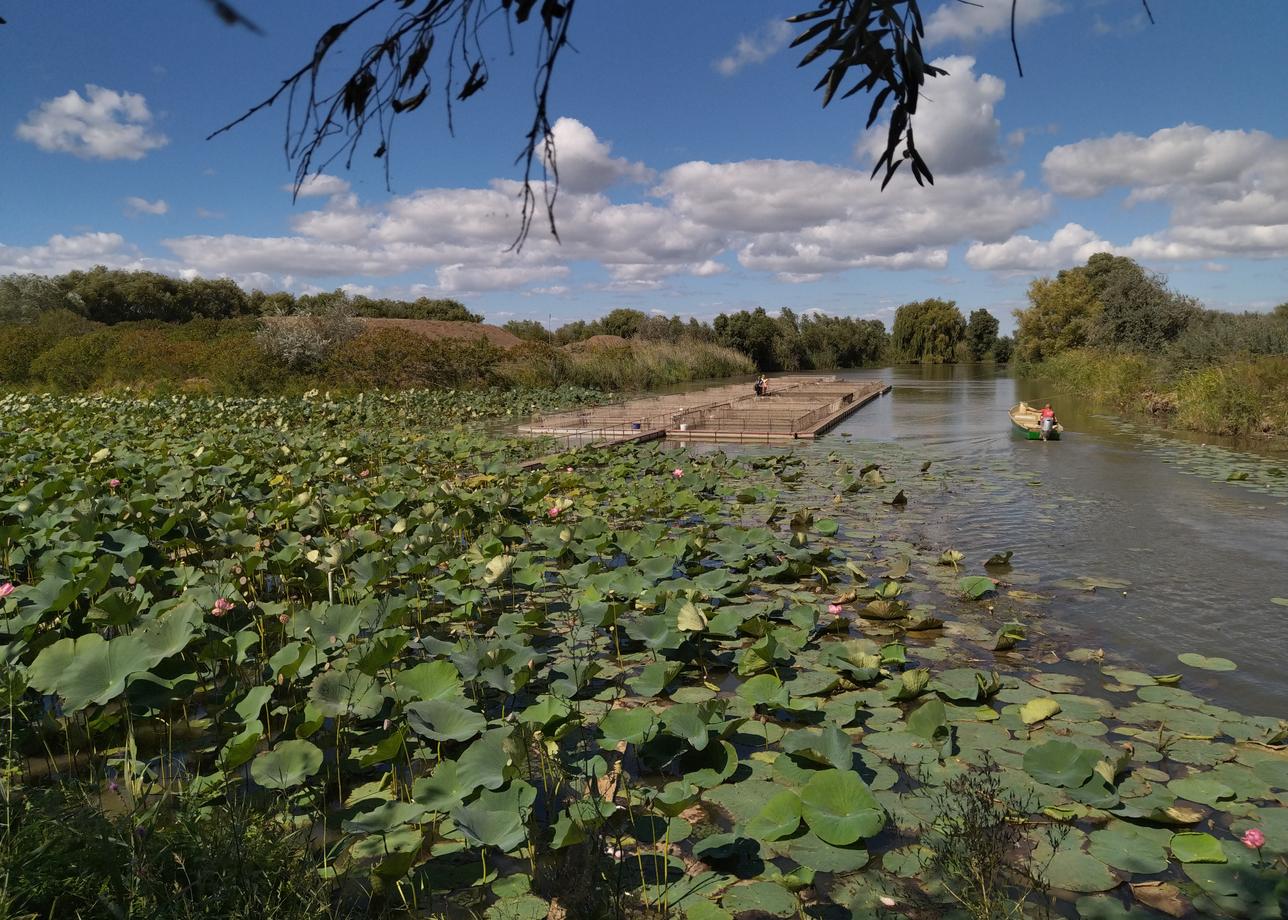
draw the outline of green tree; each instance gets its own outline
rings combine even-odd
[[[952,362],[958,343],[962,342],[966,333],[966,322],[954,301],[932,298],[902,305],[897,310],[891,336],[892,347],[898,360],[915,363],[938,364]]]
[[[1017,321],[1015,348],[1021,360],[1040,361],[1068,349],[1087,345],[1091,341],[1102,307],[1093,285],[1084,270],[1077,268],[1059,272],[1055,278],[1037,278],[1028,287],[1029,308],[1014,311]]]
[[[999,320],[986,310],[981,308],[971,312],[967,326],[966,340],[970,356],[975,361],[982,361],[994,348],[998,338]]]
[[[614,335],[624,338],[631,338],[635,337],[648,319],[648,315],[638,310],[626,308],[619,308],[611,311],[603,317],[592,324],[598,328],[596,334]]]
[[[1170,291],[1163,276],[1149,272],[1131,259],[1099,252],[1090,258],[1083,269],[1102,307],[1091,337],[1092,344],[1113,350],[1158,353],[1169,343],[1177,339],[1197,316],[1201,308],[1195,300]]]
[[[1013,355],[1014,349],[1014,340],[1009,336],[1003,336],[998,338],[994,346],[994,360],[999,364],[1004,364],[1009,363]]]
[[[519,338],[527,341],[543,343],[553,343],[554,335],[539,322],[532,320],[512,320],[505,323],[503,328]]]

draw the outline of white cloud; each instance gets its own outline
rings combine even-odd
[[[1125,133],[1106,138],[1086,140],[1053,148],[1043,160],[1043,173],[1048,184],[1056,193],[1077,197],[1092,197],[1119,186],[1140,190],[1142,196],[1160,196],[1177,187],[1211,186],[1238,181],[1249,169],[1276,153],[1281,161],[1285,155],[1285,143],[1261,131],[1214,131],[1206,127],[1185,123],[1173,128],[1162,129],[1147,137]]]
[[[1054,148],[1043,161],[1045,181],[1057,193],[1077,197],[1094,197],[1116,188],[1127,188],[1126,205],[1152,201],[1170,206],[1169,226],[1164,230],[1138,237],[1120,250],[1133,258],[1164,260],[1208,260],[1225,257],[1288,258],[1288,141],[1260,131],[1218,130],[1191,124],[1183,124],[1144,136],[1125,133]]]
[[[71,153],[84,159],[141,159],[149,151],[166,145],[169,139],[151,129],[152,117],[143,95],[116,91],[90,84],[86,86],[86,98],[74,90],[41,104],[17,128],[16,135],[46,151]]]
[[[1112,252],[1116,248],[1110,243],[1100,238],[1092,231],[1076,223],[1069,223],[1055,232],[1049,241],[1041,241],[1025,235],[1018,235],[999,243],[975,243],[968,248],[965,258],[968,265],[976,269],[997,271],[1036,272],[1051,271],[1085,263],[1090,256],[1099,252]]]
[[[555,163],[558,169],[560,190],[576,194],[599,192],[620,181],[644,182],[653,178],[653,171],[641,164],[610,156],[611,145],[599,140],[591,129],[576,119],[561,116],[553,125],[552,132],[555,148]]]
[[[995,113],[995,106],[1005,95],[1005,82],[994,75],[974,73],[975,59],[969,55],[936,59],[931,63],[946,70],[949,74],[930,80],[922,95],[917,116],[914,121],[918,150],[936,178],[988,167],[1001,162],[1000,123]],[[888,122],[880,122],[862,135],[856,147],[856,156],[870,167],[885,149]]]
[[[454,264],[441,267],[437,270],[438,287],[445,292],[476,292],[513,289],[532,282],[545,281],[566,277],[571,271],[565,266],[473,266],[462,264]]]
[[[726,77],[732,76],[747,66],[762,63],[788,46],[793,36],[792,27],[784,21],[776,20],[767,24],[755,33],[740,36],[732,52],[714,62],[713,66],[715,70]]]
[[[941,6],[932,13],[926,23],[926,46],[932,48],[943,42],[956,39],[978,39],[1010,28],[1012,0],[974,0],[969,4],[956,0],[944,0]],[[1021,0],[1015,8],[1016,27],[1023,27],[1063,11],[1063,6],[1056,0]]]
[[[223,212],[211,210],[202,207],[197,207],[195,212],[197,217],[203,219],[222,219],[227,215]]]
[[[6,246],[0,243],[0,274],[15,273],[60,274],[101,264],[113,268],[138,269],[155,267],[119,234],[104,232],[90,232],[72,236],[55,234],[45,244],[27,247]]]
[[[344,193],[349,190],[350,185],[346,180],[332,175],[319,173],[307,176],[300,185],[297,193],[294,184],[283,185],[284,190],[296,194],[299,198],[330,196]]]
[[[970,240],[1000,241],[1047,215],[1048,196],[1022,186],[1020,177],[1001,178],[981,173],[946,177],[930,189],[907,183],[890,185],[884,193],[863,172],[801,161],[766,160],[719,164],[690,161],[665,173],[657,191],[670,200],[672,209],[697,223],[725,230],[731,244],[741,244],[737,256],[743,267],[789,275],[811,275],[864,267],[889,269],[942,268],[947,262],[946,247]]]
[[[124,215],[131,217],[145,215],[159,216],[168,213],[168,203],[163,198],[152,201],[136,196],[131,196],[124,199]]]

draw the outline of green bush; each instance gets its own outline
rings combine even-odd
[[[93,386],[103,371],[106,359],[116,340],[116,335],[109,329],[101,329],[89,333],[62,339],[32,362],[30,373],[30,381],[58,392],[77,392],[86,390]]]

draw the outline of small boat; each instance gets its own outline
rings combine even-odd
[[[1009,416],[1014,426],[1029,440],[1039,440],[1043,439],[1040,414],[1041,410],[1026,403],[1022,402],[1009,410]],[[1045,439],[1058,441],[1064,428],[1057,422]]]

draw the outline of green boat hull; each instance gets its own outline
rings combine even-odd
[[[1023,427],[1013,422],[1013,429],[1024,438],[1028,440],[1043,440],[1039,431]],[[1047,440],[1060,440],[1060,433],[1057,429],[1049,435]]]

